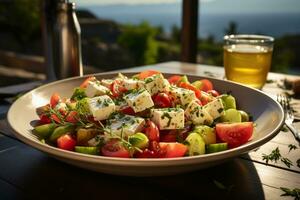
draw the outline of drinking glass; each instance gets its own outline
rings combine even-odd
[[[274,38],[269,36],[257,35],[225,35],[224,38],[224,65],[226,78],[229,80],[241,83],[254,88],[261,89],[265,83],[267,78],[267,75],[270,69],[272,57]]]

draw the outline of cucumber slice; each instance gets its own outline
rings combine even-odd
[[[148,137],[144,134],[139,132],[140,133],[137,133],[128,137],[128,139],[129,143],[135,147],[142,149],[143,149],[147,147],[148,147],[149,141]]]
[[[196,81],[191,84],[197,88],[197,89],[201,89],[203,84],[200,80]]]
[[[209,153],[213,153],[223,151],[228,149],[228,147],[227,143],[217,143],[213,144],[210,144],[206,146],[206,152]]]
[[[204,140],[206,145],[207,144],[211,144],[216,143],[216,134],[214,128],[208,127],[210,126],[202,125],[197,125],[199,126],[195,126],[194,131],[195,132],[197,132]]]
[[[52,123],[50,124],[46,124],[38,126],[34,128],[34,131],[38,137],[44,138],[48,138],[57,126],[56,124]]]
[[[188,155],[191,156],[200,155],[205,154],[205,143],[203,139],[198,133],[194,132],[193,132],[189,134],[185,141],[188,145]]]
[[[232,123],[237,122],[241,122],[242,120],[241,114],[238,110],[234,109],[230,108],[232,109],[225,110],[225,111],[224,115],[221,116],[220,121],[223,122],[230,122]]]
[[[241,121],[244,122],[248,122],[249,120],[249,116],[246,112],[242,110],[237,110],[240,112],[241,116]]]
[[[226,110],[231,108],[236,109],[236,103],[235,98],[231,95],[224,94],[226,95],[222,95],[221,97],[222,103],[223,101],[224,109]]]
[[[54,142],[61,136],[69,132],[72,132],[74,130],[74,126],[70,125],[64,125],[66,126],[62,126],[55,128],[53,132],[50,137],[50,141]]]
[[[188,77],[185,75],[181,77],[180,82],[189,83]]]
[[[80,146],[75,146],[75,151],[80,153],[93,155],[97,155],[99,150],[98,147],[94,147]]]

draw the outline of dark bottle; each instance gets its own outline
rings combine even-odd
[[[64,1],[59,0],[55,1],[52,0],[48,1],[46,0],[45,9],[45,14],[44,19],[45,25],[43,26],[44,30],[44,40],[46,48],[46,62],[48,70],[47,71],[47,79],[49,80],[60,79],[75,76],[81,76],[83,72],[82,71],[81,48],[81,33],[80,26],[77,19],[75,11],[75,3],[71,3]]]

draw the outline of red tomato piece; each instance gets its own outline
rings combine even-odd
[[[172,103],[171,105],[171,100],[169,96],[170,95],[168,95],[165,93],[159,93],[153,96],[153,101],[156,106],[160,108],[164,108],[171,107]]]
[[[46,115],[45,114],[41,114],[39,117],[40,119],[40,123],[43,124],[47,124],[51,123],[51,119]]]
[[[78,122],[78,118],[77,113],[78,115],[77,111],[70,111],[66,117],[65,121],[66,120],[68,122],[73,123],[77,123]]]
[[[131,115],[135,115],[135,113],[133,109],[129,106],[126,106],[120,109],[120,111],[121,113]]]
[[[149,145],[149,148],[148,148],[144,150],[142,151],[144,152],[137,152],[135,155],[135,157],[142,158],[160,158],[165,157],[166,151],[163,149],[161,149],[159,143],[155,141],[151,141]]]
[[[73,151],[76,144],[76,140],[69,134],[66,134],[62,136],[57,139],[57,144],[58,148],[66,150]]]
[[[253,133],[253,122],[242,122],[240,123],[220,123],[216,124],[216,132],[218,139],[223,142],[227,142],[229,147],[232,148],[237,147],[248,142],[248,141],[251,137]]]
[[[211,96],[215,97],[219,96],[219,92],[218,92],[215,90],[208,90],[207,93],[213,95]]]
[[[169,78],[168,79],[168,80],[170,84],[177,85],[180,81],[182,77],[178,75],[174,75]]]
[[[183,157],[187,151],[189,149],[184,144],[175,142],[171,143],[160,142],[159,144],[161,149],[165,149],[166,153],[165,156],[166,158]]]
[[[51,114],[50,118],[56,122],[57,123],[61,123],[61,121],[59,117],[55,114]]]
[[[201,90],[205,92],[207,92],[209,90],[213,90],[213,86],[212,82],[207,79],[206,79],[199,80],[202,82],[202,86]]]
[[[153,75],[161,73],[159,71],[153,70],[147,70],[142,72],[138,75],[139,79],[141,79],[142,80]]]
[[[201,95],[200,100],[202,105],[205,105],[213,100],[214,98],[207,93],[202,91],[201,90]]]
[[[106,143],[101,149],[101,152],[103,156],[114,157],[130,158],[130,154],[127,148],[125,148],[121,142],[117,139],[112,139]]]
[[[50,104],[51,108],[53,108],[59,103],[61,99],[58,93],[54,93],[51,97],[50,100]]]
[[[160,139],[160,133],[158,128],[155,123],[150,120],[147,120],[145,127],[143,131],[146,135],[150,141],[157,141],[157,143]]]
[[[200,99],[201,97],[201,91],[191,84],[189,83],[184,82],[180,82],[179,84],[179,88],[180,87],[194,91],[197,98]]]
[[[97,79],[93,76],[86,78],[80,86],[80,88],[86,88],[88,86],[88,82],[91,81],[93,81]]]
[[[118,97],[122,94],[128,90],[122,85],[120,80],[114,80],[114,81],[111,86],[111,90],[113,97]]]

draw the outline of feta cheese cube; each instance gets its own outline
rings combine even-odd
[[[211,115],[213,119],[215,119],[219,117],[224,114],[224,107],[221,99],[215,99],[204,106],[204,110]]]
[[[178,103],[185,107],[186,106],[192,101],[196,99],[196,97],[194,91],[191,90],[178,87],[171,87],[169,93],[172,99],[175,103]]]
[[[128,79],[124,79],[123,81],[122,79],[122,83],[123,87],[127,89],[127,90],[140,89],[144,88],[144,82],[139,80]]]
[[[57,110],[67,110],[67,106],[66,103],[60,102],[57,104],[56,105],[54,109]]]
[[[160,130],[173,129],[180,129],[184,128],[184,110],[180,108],[163,108],[161,109],[152,109],[151,114],[151,120],[157,125]]]
[[[120,109],[126,106],[128,106],[128,105],[125,99],[121,98],[117,98],[119,99],[115,99],[113,100],[115,104],[115,110],[117,111],[122,110]]]
[[[164,79],[163,75],[159,73],[149,77],[144,80],[145,82],[145,87],[148,92],[152,95],[157,93],[159,92],[163,92],[168,91],[170,86],[169,82],[165,79]]]
[[[103,120],[107,119],[110,115],[112,113],[115,111],[115,105],[111,98],[109,96],[105,95],[101,96],[100,96],[88,99],[89,108],[95,120]]]
[[[125,138],[136,133],[141,131],[143,129],[145,122],[144,118],[121,114],[117,114],[110,118],[107,123],[106,130],[111,133],[120,136],[125,137]]]
[[[102,79],[101,81],[101,85],[105,86],[106,88],[110,88],[111,84],[115,81],[112,79]]]
[[[98,81],[89,81],[87,86],[85,90],[85,93],[87,97],[93,97],[107,94],[111,91],[106,87],[101,85],[102,84]]]
[[[133,112],[140,112],[147,109],[148,108],[150,108],[154,106],[154,104],[152,100],[151,96],[148,91],[141,89],[143,90],[136,90],[129,94],[124,97],[124,98],[129,106],[135,111]]]
[[[213,118],[204,110],[202,106],[201,106],[194,100],[190,102],[185,110],[185,116],[190,120],[196,125],[204,125],[202,124],[208,125],[212,124],[213,120]]]

